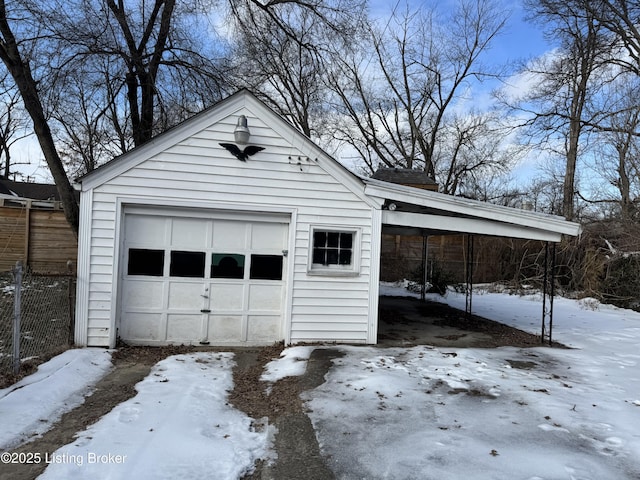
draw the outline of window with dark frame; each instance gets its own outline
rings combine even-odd
[[[204,278],[205,270],[205,252],[181,251],[170,251],[170,276],[177,277]]]
[[[128,252],[128,262],[127,273],[128,275],[151,276],[163,276],[164,268],[164,250],[148,249],[130,248]]]
[[[331,266],[342,266],[346,267],[352,265],[354,232],[349,232],[331,231],[315,230],[313,233],[313,245],[312,262],[314,265]]]

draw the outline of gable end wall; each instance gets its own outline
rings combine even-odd
[[[292,343],[307,341],[366,342],[371,339],[372,314],[377,320],[377,312],[372,313],[370,279],[377,276],[377,268],[371,269],[372,247],[375,255],[379,240],[372,242],[372,216],[379,214],[359,196],[332,177],[321,163],[334,161],[320,155],[308,159],[302,151],[293,147],[248,109],[244,109],[197,133],[83,194],[84,211],[81,255],[85,256],[87,268],[79,273],[79,282],[86,285],[84,296],[79,288],[78,321],[81,330],[86,324],[86,333],[78,331],[76,337],[79,343],[91,346],[114,346],[116,341],[118,271],[117,260],[121,241],[117,239],[123,204],[163,204],[169,207],[193,205],[198,207],[265,210],[286,209],[295,213],[290,234],[292,246],[288,258],[293,264],[285,339]],[[308,275],[309,234],[312,224],[359,229],[361,254],[359,275],[352,277],[329,277]],[[237,160],[219,146],[219,142],[232,141],[232,132],[239,114],[247,115],[252,134],[251,142],[266,148],[245,163]]]

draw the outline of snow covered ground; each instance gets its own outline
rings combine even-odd
[[[346,354],[335,360],[324,385],[303,394],[324,455],[338,479],[452,479],[599,480],[640,479],[640,314],[600,304],[593,299],[577,300],[555,299],[554,338],[573,349],[539,348],[460,349],[428,347],[392,348],[332,346]],[[253,427],[250,418],[226,404],[227,391],[232,388],[232,353],[197,353],[170,357],[156,365],[149,376],[136,386],[139,395],[123,403],[50,457],[43,479],[90,478],[129,478],[236,479],[251,468],[256,458],[271,458],[272,427]],[[79,350],[65,353],[13,388],[0,391],[0,450],[20,442],[42,418],[47,425],[71,404],[69,396],[81,401],[94,379],[78,387],[77,378],[98,378],[109,368],[108,351]],[[540,298],[477,292],[473,299],[473,312],[538,334],[540,330]],[[281,358],[267,365],[263,377],[266,387],[286,375],[301,375],[312,349],[306,346],[285,349]],[[464,309],[465,297],[451,292],[447,297],[429,297]],[[65,374],[76,363],[88,364],[93,373]],[[409,294],[396,286],[384,285],[383,294]],[[35,412],[31,420],[17,421],[31,410]]]
[[[45,432],[64,414],[84,402],[84,397],[90,392],[92,387],[111,367],[111,353],[103,349],[88,349],[70,349],[40,366],[36,372],[10,387],[0,390],[0,451],[6,450]]]
[[[338,479],[461,479],[564,479],[571,480],[640,479],[640,351],[640,314],[584,300],[555,299],[554,338],[575,348],[571,350],[543,348],[464,349],[340,347],[347,355],[335,361],[325,384],[305,395],[321,447]],[[540,332],[541,299],[488,293],[473,296],[474,313],[534,332]],[[464,309],[465,297],[451,292],[447,297],[429,297]],[[384,293],[407,294],[387,286]]]

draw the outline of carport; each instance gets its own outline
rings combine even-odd
[[[545,245],[543,296],[541,315],[541,342],[552,344],[554,283],[555,267],[555,246],[565,235],[576,236],[580,234],[582,228],[579,224],[567,221],[561,217],[496,205],[458,197],[443,195],[439,193],[373,179],[365,179],[365,194],[384,199],[382,215],[382,234],[419,236],[423,237],[422,271],[426,274],[427,246],[426,238],[431,235],[465,234],[467,243],[466,276],[466,313],[469,317],[472,313],[473,239],[478,235],[486,235],[542,241]],[[423,286],[422,297],[423,302],[425,297]]]

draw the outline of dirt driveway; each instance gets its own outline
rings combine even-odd
[[[322,384],[333,360],[342,354],[336,349],[319,345],[309,359],[305,375],[298,377],[288,377],[278,381],[268,396],[260,379],[266,363],[279,357],[284,346],[276,345],[270,347],[254,348],[218,349],[235,352],[234,389],[229,396],[229,402],[254,419],[266,417],[278,430],[275,440],[278,461],[272,465],[256,464],[256,471],[245,479],[279,480],[304,478],[310,480],[335,479],[322,458],[311,422],[305,413],[300,393]],[[417,334],[431,325],[432,340],[440,346],[461,347],[470,342],[475,347],[517,346],[522,347],[540,346],[539,337],[475,316],[467,318],[464,313],[441,304],[425,304],[414,299],[382,298],[380,313],[380,347],[429,343],[429,339]],[[75,433],[94,423],[118,404],[136,395],[135,385],[147,375],[154,364],[168,356],[200,350],[217,350],[213,348],[179,347],[132,347],[122,346],[113,356],[114,369],[96,385],[94,392],[82,405],[64,415],[58,424],[43,436],[13,451],[18,452],[52,452],[73,441]],[[44,471],[46,464],[19,465],[15,464],[0,464],[0,480],[32,480]]]

